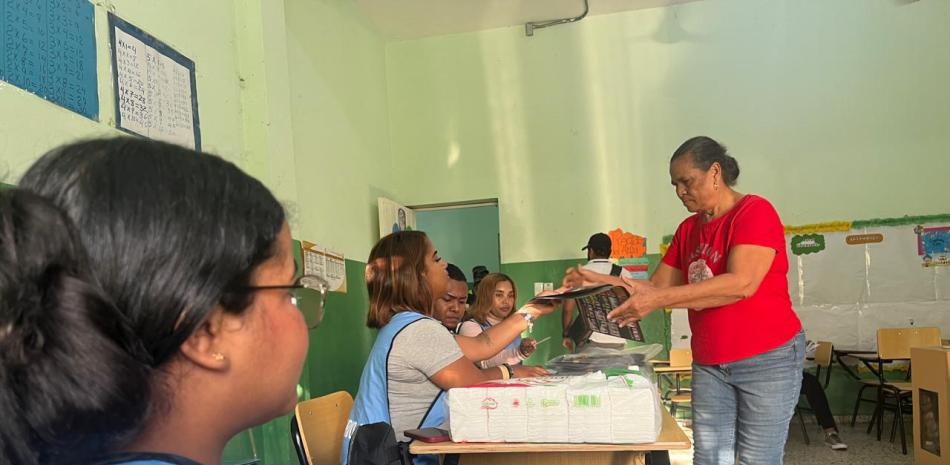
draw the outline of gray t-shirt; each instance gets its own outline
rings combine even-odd
[[[439,322],[433,319],[425,318],[411,324],[405,328],[395,337],[388,359],[388,396],[391,421],[398,441],[408,440],[402,435],[405,430],[416,429],[435,398],[441,390],[438,386],[431,382],[429,378],[436,373],[464,356],[453,335]]]

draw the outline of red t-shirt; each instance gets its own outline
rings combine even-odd
[[[788,262],[783,225],[774,207],[764,198],[749,194],[745,196],[725,215],[704,224],[700,214],[693,215],[681,223],[662,262],[682,271],[686,283],[696,283],[727,272],[727,263],[732,247],[743,244],[770,247],[777,252],[767,273],[757,290],[752,296],[729,305],[689,311],[693,357],[697,363],[708,365],[727,363],[763,353],[782,345],[800,331],[801,324],[792,308],[787,283]]]

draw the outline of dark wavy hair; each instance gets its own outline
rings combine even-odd
[[[93,431],[103,431],[110,439],[96,446],[100,452],[109,450],[136,433],[150,413],[161,406],[168,393],[156,388],[152,374],[179,353],[179,349],[217,305],[231,313],[242,313],[251,302],[250,279],[255,268],[276,253],[276,240],[284,222],[284,211],[276,199],[261,183],[223,159],[170,144],[132,137],[89,140],[63,146],[42,156],[23,176],[19,188],[39,195],[63,212],[75,227],[82,252],[88,262],[88,278],[100,288],[128,332],[114,332],[115,344],[134,360],[137,369],[117,364],[112,372],[105,371],[111,360],[93,353],[60,353],[74,363],[62,370],[37,371],[23,383],[83,383],[95,385],[115,397],[127,397],[136,401],[82,399],[82,391],[75,392],[69,402],[95,404],[86,414],[98,416],[95,430],[71,427],[68,433],[85,438]],[[88,345],[103,337],[94,330],[80,334],[68,327],[54,328],[46,339],[86,338]],[[32,293],[41,296],[53,291],[51,281],[41,281]],[[44,442],[54,444],[65,436],[43,435]],[[89,314],[101,319],[103,304],[98,304]],[[54,233],[37,229],[38,241]],[[68,416],[77,412],[65,408],[56,414]],[[71,425],[56,418],[56,427]],[[143,378],[125,372],[146,372]]]
[[[141,386],[148,383],[149,368],[137,360],[145,355],[122,313],[118,311],[91,276],[85,255],[72,223],[62,212],[43,198],[22,190],[0,191],[0,419],[0,463],[23,464],[52,463],[97,451],[100,447],[120,440],[137,428],[133,417],[121,415],[125,411],[142,408],[147,402]]]

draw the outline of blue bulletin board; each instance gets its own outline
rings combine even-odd
[[[97,88],[97,68],[93,5],[86,0],[0,0],[0,79],[68,109],[92,119],[98,119],[99,107]]]
[[[195,62],[146,32],[110,13],[108,16],[115,91],[116,125],[119,129],[153,139],[169,142],[200,151],[201,145],[196,83]]]

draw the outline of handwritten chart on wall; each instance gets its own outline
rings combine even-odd
[[[116,111],[118,128],[153,139],[165,141],[200,150],[200,131],[197,102],[195,68],[193,61],[136,27],[111,14],[109,18],[110,39],[112,50],[114,84],[116,91]]]
[[[93,5],[86,0],[48,0],[42,1],[0,0],[0,79],[68,109],[92,119],[98,119],[97,71]]]

